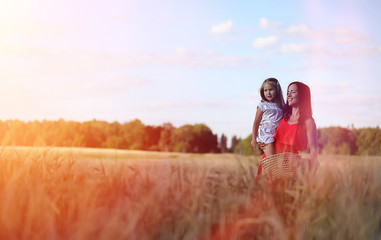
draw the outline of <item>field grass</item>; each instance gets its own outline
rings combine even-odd
[[[308,175],[300,179],[296,184],[284,189],[270,189],[265,185],[254,183],[259,157],[247,157],[230,154],[191,154],[72,148],[49,148],[3,147],[0,151],[0,239],[178,239],[325,239],[381,239],[381,157],[335,156],[319,156],[321,167],[315,176]]]

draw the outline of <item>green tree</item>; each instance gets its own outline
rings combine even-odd
[[[358,130],[358,135],[356,140],[357,148],[358,146],[358,151],[357,153],[361,155],[381,155],[381,131],[379,127],[375,128],[363,128]]]
[[[252,134],[251,136],[251,134],[246,137],[246,138],[242,140],[236,145],[234,149],[234,153],[245,155],[262,155],[263,153],[263,151],[258,147],[255,151],[251,145]]]
[[[192,152],[199,153],[200,153],[218,152],[218,140],[217,135],[213,134],[213,133],[209,127],[204,124],[196,124],[193,126],[193,130],[192,132],[194,136],[192,144]]]
[[[105,130],[106,140],[102,145],[102,147],[111,148],[117,148],[115,149],[122,148],[123,146],[123,135],[121,129],[121,124],[118,122],[115,121],[105,126],[104,132]]]
[[[160,137],[158,143],[158,147],[160,151],[172,151],[171,139],[172,131],[175,129],[171,123],[165,123],[162,125],[162,129],[160,133]]]
[[[211,130],[204,124],[197,124],[193,126],[188,124],[173,130],[171,136],[171,144],[173,151],[178,152],[203,153],[214,152],[218,152],[218,145],[217,136],[213,134]]]
[[[193,126],[188,124],[183,126],[182,126],[173,130],[171,136],[171,149],[176,152],[193,152],[193,146],[192,146],[194,141]]]
[[[159,142],[161,135],[162,127],[160,126],[157,127],[153,126],[146,126],[144,130],[145,131],[143,141],[144,150],[148,150],[157,151],[159,150]]]
[[[84,140],[85,147],[101,147],[104,142],[106,141],[106,135],[104,131],[103,130],[107,124],[107,123],[102,121],[98,121],[94,119],[95,120],[84,122],[81,126],[81,130],[80,130],[84,135]]]
[[[236,138],[238,137],[234,135],[231,140],[231,145],[229,151],[230,152],[234,152],[235,150],[235,148],[241,140],[241,138]]]
[[[327,127],[329,128],[318,129],[318,142],[319,148],[321,153],[328,154],[354,154],[357,148],[356,145],[356,136],[354,131],[347,128],[337,127]]]
[[[219,148],[221,153],[224,153],[228,151],[227,144],[227,138],[223,133],[220,138],[219,144]]]
[[[144,140],[145,126],[140,120],[136,119],[134,120],[129,122],[122,125],[122,133],[124,141],[123,142],[123,148],[128,149],[143,149],[144,147]]]

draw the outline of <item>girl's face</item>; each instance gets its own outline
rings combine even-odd
[[[296,84],[293,84],[289,86],[287,93],[287,101],[289,106],[293,107],[297,106],[299,102],[299,98],[298,89]]]
[[[271,103],[275,102],[277,96],[275,87],[272,86],[274,85],[267,83],[264,84],[264,90],[263,88],[264,95],[267,101]]]

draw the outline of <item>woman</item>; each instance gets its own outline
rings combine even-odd
[[[317,134],[315,121],[312,117],[311,96],[309,87],[305,84],[300,82],[293,82],[289,84],[287,91],[287,98],[284,116],[280,122],[274,137],[275,141],[275,153],[291,152],[296,154],[300,151],[304,151],[307,147],[307,142],[309,145],[310,152],[309,167],[312,169],[316,169],[319,164],[317,158],[318,154],[317,143]],[[262,165],[260,164],[257,172],[256,181],[258,181],[262,173]],[[259,143],[257,144],[263,149],[263,144]],[[266,157],[264,154],[262,158]]]

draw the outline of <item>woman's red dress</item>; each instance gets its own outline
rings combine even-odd
[[[293,124],[289,124],[284,118],[282,118],[277,128],[277,130],[274,136],[275,142],[275,153],[291,152],[296,154],[300,151],[304,151],[307,146],[307,137],[306,132],[303,126],[297,123]],[[256,178],[257,182],[262,173],[262,166],[261,163],[258,167]],[[262,157],[262,159],[266,157],[265,153]]]

